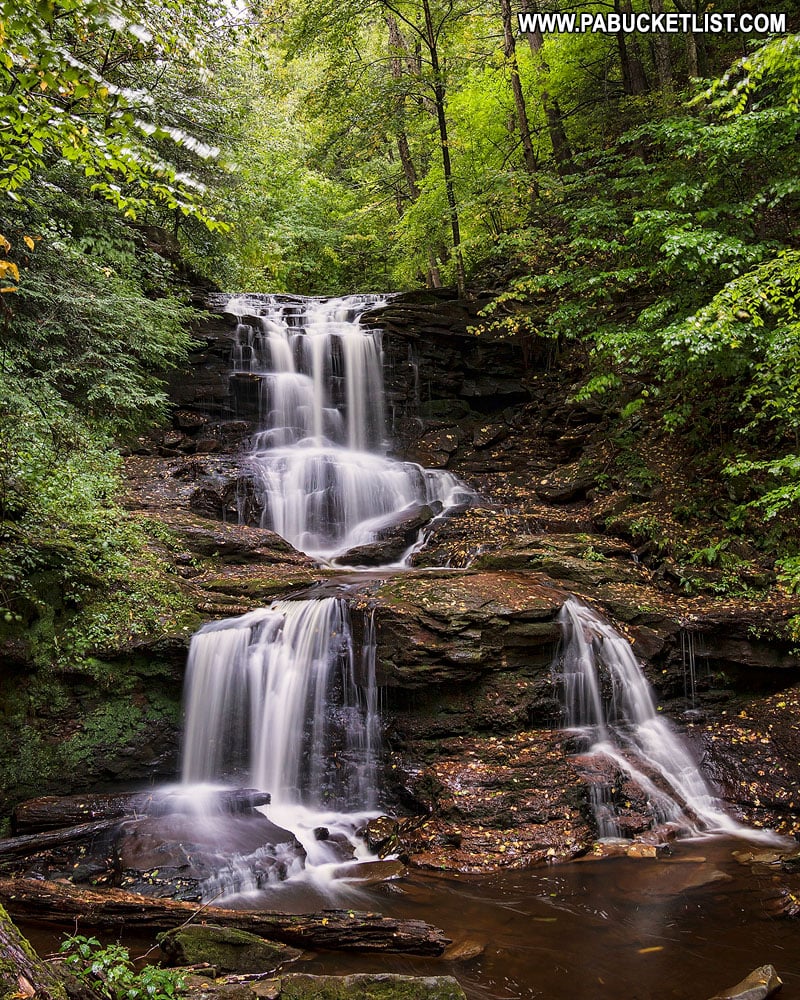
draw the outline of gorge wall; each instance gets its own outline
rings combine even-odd
[[[233,320],[214,314],[198,329],[198,347],[185,371],[172,375],[173,425],[141,440],[126,459],[129,510],[167,529],[158,552],[189,609],[181,627],[125,649],[98,651],[95,676],[33,666],[30,644],[10,637],[4,646],[13,668],[0,695],[9,728],[24,717],[32,761],[20,769],[4,761],[5,808],[26,795],[175,778],[177,764],[180,682],[188,635],[204,620],[244,613],[283,594],[347,583],[353,608],[375,611],[378,681],[384,693],[387,805],[396,812],[428,817],[426,823],[401,823],[388,833],[418,864],[465,869],[516,866],[583,853],[594,838],[587,791],[591,781],[559,729],[559,707],[549,670],[560,633],[556,615],[571,592],[591,602],[625,630],[659,694],[659,706],[685,730],[725,797],[751,823],[800,832],[800,757],[796,731],[800,670],[787,625],[798,603],[770,588],[771,569],[752,560],[749,596],[714,593],[722,579],[714,567],[692,565],[693,593],[686,594],[686,567],[658,542],[692,491],[691,474],[654,429],[625,426],[618,407],[572,401],[580,358],[555,356],[551,343],[519,343],[467,332],[477,312],[439,294],[399,296],[366,319],[383,328],[388,422],[399,456],[460,474],[479,494],[473,506],[432,527],[428,545],[413,558],[418,570],[393,577],[323,569],[259,524],[252,491],[235,458],[257,416],[257,386],[248,374],[229,378]],[[633,832],[643,824],[639,789],[608,774]],[[82,749],[79,757],[62,751],[66,739]]]

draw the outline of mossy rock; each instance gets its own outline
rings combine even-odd
[[[216,968],[219,973],[266,973],[300,957],[301,952],[286,945],[266,940],[251,933],[215,925],[183,927],[162,935],[159,940],[160,948],[168,964],[175,966],[194,965],[206,963]]]
[[[413,977],[389,974],[358,974],[342,977],[293,974],[281,978],[281,1000],[466,1000],[465,993],[455,979],[449,976]]]

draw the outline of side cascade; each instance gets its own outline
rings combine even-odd
[[[727,814],[705,780],[687,746],[667,719],[657,713],[653,693],[627,640],[588,606],[573,598],[566,600],[560,616],[563,639],[552,668],[553,679],[562,692],[565,727],[582,737],[587,757],[609,760],[619,772],[628,776],[646,795],[653,825],[671,824],[683,834],[722,833],[753,839],[766,834],[745,828]],[[595,781],[588,786],[599,837],[620,837],[625,833],[616,817],[607,782]]]
[[[223,311],[238,318],[232,375],[249,375],[258,387],[259,426],[247,461],[262,512],[262,527],[271,528],[303,552],[325,561],[346,555],[347,551],[370,543],[420,505],[429,505],[436,514],[470,500],[470,490],[453,474],[390,458],[387,453],[381,332],[361,325],[361,315],[386,301],[378,296],[360,295],[334,299],[311,299],[265,295],[242,295],[227,300]],[[413,541],[399,561],[403,561],[417,544]]]
[[[265,790],[272,796],[266,814],[272,823],[293,833],[302,849],[288,874],[314,874],[360,852],[354,833],[377,808],[377,768],[381,736],[378,694],[375,677],[374,623],[367,612],[361,650],[353,642],[348,605],[343,599],[331,597],[310,600],[282,601],[237,618],[207,624],[192,637],[185,681],[185,730],[182,770],[183,787],[193,789],[202,814],[203,787],[222,785]],[[235,858],[205,891],[208,896],[263,887],[250,870],[261,859]],[[344,855],[337,845],[348,844]],[[327,844],[319,838],[323,827]]]

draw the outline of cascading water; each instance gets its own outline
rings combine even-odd
[[[721,832],[754,838],[754,831],[747,830],[726,814],[704,779],[692,755],[667,720],[658,715],[650,687],[627,640],[589,607],[570,597],[559,616],[563,634],[562,644],[553,666],[553,676],[562,691],[566,727],[581,734],[588,746],[588,755],[607,758],[638,785],[647,796],[654,824],[673,823],[686,833]],[[622,832],[601,782],[589,787],[599,835],[605,837],[619,836]]]
[[[367,614],[364,640],[360,654],[354,649],[347,603],[338,597],[280,602],[237,618],[208,624],[192,637],[187,669],[183,783],[191,788],[222,782],[269,791],[272,799],[264,814],[285,833],[290,830],[302,844],[305,864],[289,843],[269,845],[270,860],[280,855],[282,875],[328,872],[358,851],[353,832],[375,811],[377,758],[380,748],[380,724],[375,673],[374,622]],[[263,887],[264,848],[249,855],[230,859],[205,887],[206,897]],[[202,814],[202,792],[197,796]]]
[[[470,491],[452,474],[389,458],[386,453],[381,335],[360,325],[360,315],[384,300],[364,295],[327,300],[248,295],[228,299],[224,311],[239,318],[234,355],[234,373],[247,373],[258,381],[260,426],[247,462],[262,511],[262,525],[275,531],[299,549],[321,560],[332,560],[357,547],[369,544],[414,505],[431,504],[446,510],[469,499]]]

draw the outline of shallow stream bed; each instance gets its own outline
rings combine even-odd
[[[773,963],[784,982],[782,998],[800,998],[800,924],[770,917],[764,901],[775,894],[782,879],[764,865],[757,871],[736,861],[731,852],[748,847],[739,841],[709,839],[676,844],[671,860],[612,859],[484,876],[441,877],[416,873],[407,880],[358,891],[348,898],[353,907],[377,909],[387,914],[424,919],[439,926],[455,941],[451,950],[469,952],[483,946],[483,953],[471,958],[430,960],[390,957],[323,955],[304,963],[304,971],[333,974],[361,971],[388,971],[416,974],[450,973],[456,976],[470,998],[547,998],[551,1000],[609,1000],[623,997],[627,1000],[701,1000],[735,983],[760,964]],[[280,906],[299,911],[319,905],[320,900],[301,895],[293,899],[281,893]],[[262,905],[279,905],[275,895],[264,899]],[[241,905],[254,906],[252,896]]]

